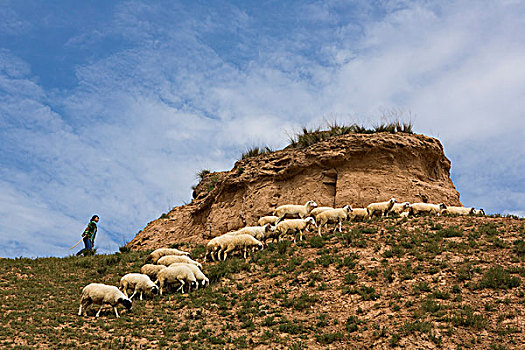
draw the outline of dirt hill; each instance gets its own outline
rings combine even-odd
[[[273,208],[279,205],[301,203],[313,199],[321,206],[343,206],[350,203],[353,207],[361,207],[375,201],[384,201],[394,196],[398,201],[445,203],[449,205],[460,205],[459,196],[450,178],[450,161],[445,157],[441,143],[436,139],[422,135],[399,133],[392,134],[384,132],[373,134],[351,134],[334,137],[302,149],[289,148],[238,161],[230,171],[218,172],[206,174],[194,191],[194,199],[190,204],[174,208],[164,217],[149,223],[128,245],[131,249],[151,249],[176,243],[190,241],[201,244],[211,237],[248,225],[254,225],[260,216],[271,214]]]
[[[182,295],[171,292],[141,301],[135,297],[130,313],[120,306],[121,319],[116,319],[112,309],[106,306],[99,319],[94,316],[99,307],[91,306],[86,317],[77,317],[81,288],[92,281],[116,285],[124,274],[141,270],[147,251],[133,251],[120,254],[61,258],[21,259],[0,259],[0,312],[2,316],[0,331],[0,348],[37,349],[81,348],[86,349],[298,349],[525,349],[525,220],[512,218],[467,217],[424,217],[406,219],[386,218],[363,223],[344,223],[342,234],[325,233],[322,238],[308,234],[306,241],[296,244],[286,241],[271,243],[263,250],[252,254],[247,260],[234,258],[219,262],[203,262],[204,245],[194,244],[184,245],[193,258],[203,263],[203,271],[211,280],[210,286]]]

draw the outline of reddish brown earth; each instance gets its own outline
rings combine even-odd
[[[399,201],[443,203],[460,206],[459,195],[450,178],[451,163],[444,155],[443,147],[437,139],[421,135],[401,133],[377,133],[373,134],[350,134],[331,138],[302,149],[287,148],[282,150],[238,161],[230,171],[211,173],[205,176],[194,192],[195,199],[189,204],[174,208],[169,212],[168,217],[150,222],[127,246],[133,249],[152,249],[180,242],[202,243],[212,237],[243,226],[255,224],[260,216],[271,214],[275,207],[284,204],[303,204],[309,200],[314,200],[321,206],[331,206],[340,207],[350,203],[353,207],[362,207],[372,202],[389,200],[393,196]]]

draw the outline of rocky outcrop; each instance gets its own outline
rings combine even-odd
[[[127,245],[133,249],[151,249],[179,242],[204,242],[212,237],[243,226],[256,224],[258,217],[270,214],[276,206],[284,204],[303,204],[312,198],[321,206],[331,206],[340,207],[350,203],[353,207],[362,207],[374,201],[384,201],[394,196],[398,201],[445,203],[449,205],[460,205],[459,195],[450,178],[450,161],[445,157],[441,143],[436,139],[422,135],[399,133],[377,133],[373,134],[352,134],[334,137],[303,149],[290,148],[238,161],[232,170],[207,174],[195,189],[194,199],[190,204],[173,208],[166,218],[152,221]]]

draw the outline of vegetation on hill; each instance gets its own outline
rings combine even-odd
[[[87,318],[77,316],[81,288],[90,282],[99,282],[116,285],[125,273],[139,270],[149,252],[126,252],[118,254],[81,257],[0,260],[2,275],[0,286],[2,325],[0,329],[0,346],[24,348],[147,348],[218,349],[229,348],[288,349],[325,348],[329,345],[345,348],[425,348],[518,349],[524,347],[525,283],[525,223],[524,219],[463,217],[402,219],[390,218],[363,223],[346,223],[342,233],[326,234],[322,238],[309,234],[307,240],[295,245],[287,241],[272,243],[246,261],[236,258],[222,262],[204,264],[204,271],[212,281],[210,286],[187,295],[168,294],[141,301],[135,299],[132,312],[122,311],[118,320],[109,307],[96,319],[96,306],[89,310]],[[188,244],[194,258],[202,261],[205,246]]]
[[[328,123],[324,126],[320,126],[313,128],[303,127],[300,131],[289,136],[289,147],[294,148],[305,148],[319,142],[324,141],[336,136],[351,134],[370,134],[382,132],[399,133],[413,133],[413,121],[404,121],[400,118],[395,118],[389,121],[385,120],[376,124],[371,127],[366,127],[365,125],[354,123],[349,125],[341,124],[337,122]],[[255,146],[247,149],[241,156],[241,160],[263,154],[275,152],[268,146]]]

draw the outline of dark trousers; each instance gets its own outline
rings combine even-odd
[[[89,237],[84,237],[83,240],[85,247],[76,254],[77,256],[83,254],[84,254],[91,251],[92,249],[92,243]]]

